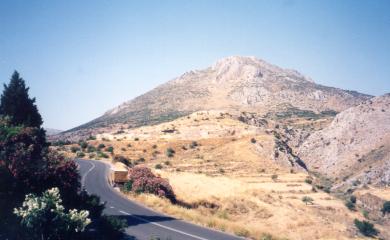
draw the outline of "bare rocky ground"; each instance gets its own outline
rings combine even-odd
[[[343,188],[350,187],[357,188],[369,184],[384,187],[388,187],[390,183],[390,94],[376,97],[349,109],[348,109],[337,115],[330,125],[324,129],[313,133],[299,149],[298,154],[311,169],[334,179],[335,183],[334,188]]]

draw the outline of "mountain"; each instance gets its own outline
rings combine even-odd
[[[388,186],[390,182],[390,94],[386,94],[366,101],[354,107],[348,109],[338,114],[329,126],[312,134],[299,149],[298,154],[311,171],[316,171],[334,179],[336,183],[334,187],[353,186],[357,187],[366,184],[371,184],[379,186]]]
[[[55,129],[49,128],[45,128],[46,134],[48,136],[50,136],[58,134],[62,132],[62,130]]]
[[[265,114],[271,110],[275,113],[279,107],[310,111],[316,113],[334,111],[339,112],[370,98],[371,96],[352,91],[348,91],[320,85],[296,71],[281,68],[254,57],[241,57],[235,56],[225,58],[218,61],[212,66],[202,70],[189,71],[181,76],[157,87],[150,91],[134,99],[124,103],[106,112],[103,116],[68,131],[69,132],[106,127],[115,124],[126,124],[131,127],[154,124],[178,118],[200,110],[250,111]]]

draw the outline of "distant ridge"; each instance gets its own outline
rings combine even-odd
[[[46,134],[48,136],[50,136],[58,134],[64,131],[56,129],[49,128],[45,128]]]

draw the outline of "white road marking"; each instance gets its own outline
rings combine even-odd
[[[126,215],[130,215],[130,214],[124,211],[119,210],[119,212]]]
[[[158,223],[152,222],[140,217],[135,216],[124,211],[120,210],[118,211],[121,213],[130,216],[143,222],[152,224],[159,227],[175,232],[191,237],[196,239],[203,240],[210,240],[205,238],[204,238],[191,234],[178,230],[174,228],[168,227]]]
[[[82,176],[81,183],[82,187],[85,187],[85,181],[88,174],[95,168],[95,164],[94,163],[90,161],[89,163],[91,163],[92,167]]]
[[[127,212],[120,210],[118,211],[121,213],[127,215],[146,223],[149,223],[156,226],[169,230],[175,232],[191,237],[195,239],[204,240],[210,240],[199,236],[194,235],[183,231],[178,230],[174,228],[168,227],[158,223],[149,221],[143,218],[135,216]],[[82,181],[81,179],[82,186],[85,186],[85,180],[88,174],[94,169],[96,165],[91,161],[88,162],[92,165],[90,169],[82,176]],[[115,208],[112,206],[110,206],[110,208]]]

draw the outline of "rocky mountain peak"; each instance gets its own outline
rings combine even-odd
[[[296,70],[284,69],[252,56],[231,56],[219,60],[211,66],[211,70],[216,72],[216,76],[217,80],[222,80],[226,81],[233,80],[245,81],[247,79],[256,80],[261,81],[261,78],[271,78],[279,76],[286,77],[284,80],[294,81],[301,80],[305,81],[314,82],[309,78],[307,78],[297,71]]]
[[[138,126],[157,123],[169,120],[198,111],[205,110],[221,109],[227,111],[246,111],[266,113],[272,108],[285,104],[300,109],[318,112],[332,110],[338,112],[371,98],[371,96],[316,84],[308,78],[294,70],[284,69],[254,57],[232,56],[219,60],[210,67],[200,70],[189,71],[178,77],[161,85],[150,91],[120,105],[107,112],[102,116],[73,130],[88,128],[94,128],[118,123],[133,126]]]

